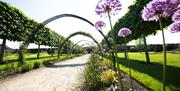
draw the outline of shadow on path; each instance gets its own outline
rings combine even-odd
[[[46,65],[46,67],[51,68],[59,68],[68,67],[72,67],[83,66],[87,65],[87,63],[75,64],[60,64],[58,65],[49,63],[49,64]]]

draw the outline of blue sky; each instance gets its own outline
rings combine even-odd
[[[98,20],[104,20],[102,21],[106,22],[107,26],[103,31],[106,35],[109,29],[110,30],[108,19],[96,15],[95,12],[95,7],[97,3],[100,0],[2,0],[9,3],[19,9],[26,15],[32,19],[33,19],[39,22],[42,22],[47,19],[56,15],[67,13],[71,14],[75,14],[83,17],[95,23]],[[47,25],[45,25],[58,33],[63,36],[66,37],[70,34],[77,31],[82,31],[87,32],[93,35],[99,42],[102,40],[102,36],[96,31],[94,27],[91,26],[83,21],[73,18],[62,18],[52,22]],[[117,21],[117,19],[121,17],[123,15],[128,11],[128,6],[132,4],[133,4],[133,0],[120,0],[120,1],[122,4],[122,9],[117,16],[112,16],[112,20],[113,24]],[[168,43],[175,43],[180,42],[180,33],[172,34],[168,32],[164,35],[166,35],[166,39]],[[147,38],[148,43],[151,44],[161,44],[162,39],[161,38],[161,34],[158,33],[156,36],[151,36]],[[77,42],[81,40],[87,40],[92,41],[92,40],[86,37],[80,36],[76,36],[71,39],[73,42]],[[9,42],[6,44],[10,47],[15,48],[19,48],[19,43],[15,42]],[[28,47],[30,48],[37,47],[37,46],[32,44]],[[83,44],[83,43],[84,42],[80,43]],[[131,45],[133,43],[132,41]]]

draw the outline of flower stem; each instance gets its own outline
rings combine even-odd
[[[111,19],[110,13],[108,11],[108,16],[111,29],[112,30],[113,29]]]
[[[163,72],[162,77],[163,75],[162,79],[163,77],[163,91],[166,91],[165,86],[166,88],[166,64],[167,66],[166,57],[166,46],[164,33],[162,24],[161,17],[159,19],[159,23],[161,31],[162,31],[163,43],[163,47],[164,59],[163,68]]]
[[[121,91],[125,91],[124,90],[122,79],[122,76],[120,66],[119,62],[117,62],[118,75],[118,79],[120,83],[121,89]],[[116,52],[116,56],[117,58],[117,54]]]
[[[114,60],[113,59],[113,64],[116,70],[116,66],[117,54],[117,48],[115,38],[115,34],[114,36],[113,32],[111,33],[111,37],[112,37],[114,41],[113,42],[113,47],[115,51],[116,49],[115,54],[116,55],[115,57],[113,52],[112,55],[112,56]],[[119,66],[119,62],[118,64],[117,62],[118,72],[119,78],[118,76],[121,87],[121,91],[125,91],[124,90],[123,84],[121,76],[121,71]],[[112,30],[110,31],[114,31],[113,30],[111,19],[110,12],[108,12],[108,16],[111,29]]]
[[[116,70],[116,59],[114,55],[114,53],[112,53],[113,60],[113,64]],[[108,16],[110,24],[111,30],[112,31],[113,28],[112,27],[111,17],[109,12],[108,11]],[[111,35],[111,36],[114,40],[113,44],[113,48],[111,49],[116,49],[115,42],[115,38],[113,37],[116,37],[112,35],[112,32]],[[116,53],[116,52],[115,51],[115,53]]]
[[[99,32],[104,38],[110,50],[111,48],[112,50],[112,48],[107,38],[100,29],[99,31],[98,29]],[[113,62],[115,62],[115,58],[113,50],[111,53]],[[115,68],[115,63],[113,64],[114,66]]]
[[[129,59],[128,56],[128,51],[126,43],[126,36],[125,38],[125,50],[127,54],[127,59],[126,59],[128,62],[128,69],[129,67],[128,71],[129,69],[130,82],[132,90],[133,91],[134,91],[133,83],[132,79],[131,72],[130,64],[128,60]]]

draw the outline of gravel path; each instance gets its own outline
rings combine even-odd
[[[78,91],[77,87],[80,86],[83,80],[83,73],[84,67],[86,64],[90,55],[88,55],[90,54],[86,55],[72,59],[57,63],[56,64],[49,67],[46,67],[34,70],[31,71],[14,77],[3,80],[0,81],[0,91]]]

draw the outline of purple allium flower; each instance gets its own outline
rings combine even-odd
[[[154,0],[152,1],[145,6],[142,12],[142,18],[146,21],[152,21],[157,20],[159,19],[159,15],[162,17],[166,17],[170,16],[175,12],[173,11],[177,8],[178,4],[176,3],[180,0],[175,1],[173,0]]]
[[[107,51],[103,48],[102,47],[100,51],[102,52],[104,52]]]
[[[121,37],[125,37],[131,34],[132,32],[131,33],[130,29],[126,28],[121,28],[118,33],[118,36]]]
[[[180,9],[178,10],[174,13],[172,17],[172,21],[180,21]]]
[[[176,4],[177,7],[180,3],[180,0],[170,0],[171,3]]]
[[[104,49],[108,49],[108,48],[107,44],[104,44],[103,47]]]
[[[121,9],[121,5],[120,1],[116,0],[100,0],[96,6],[95,13],[96,11],[96,14],[101,16],[102,18],[102,16],[107,14],[108,13],[114,15],[118,13],[118,11],[122,10]]]
[[[113,43],[113,40],[110,36],[108,39],[109,43]]]
[[[100,30],[107,25],[102,21],[97,21],[95,24],[95,28]]]
[[[180,32],[180,21],[177,21],[173,23],[168,27],[168,30],[172,33]]]

